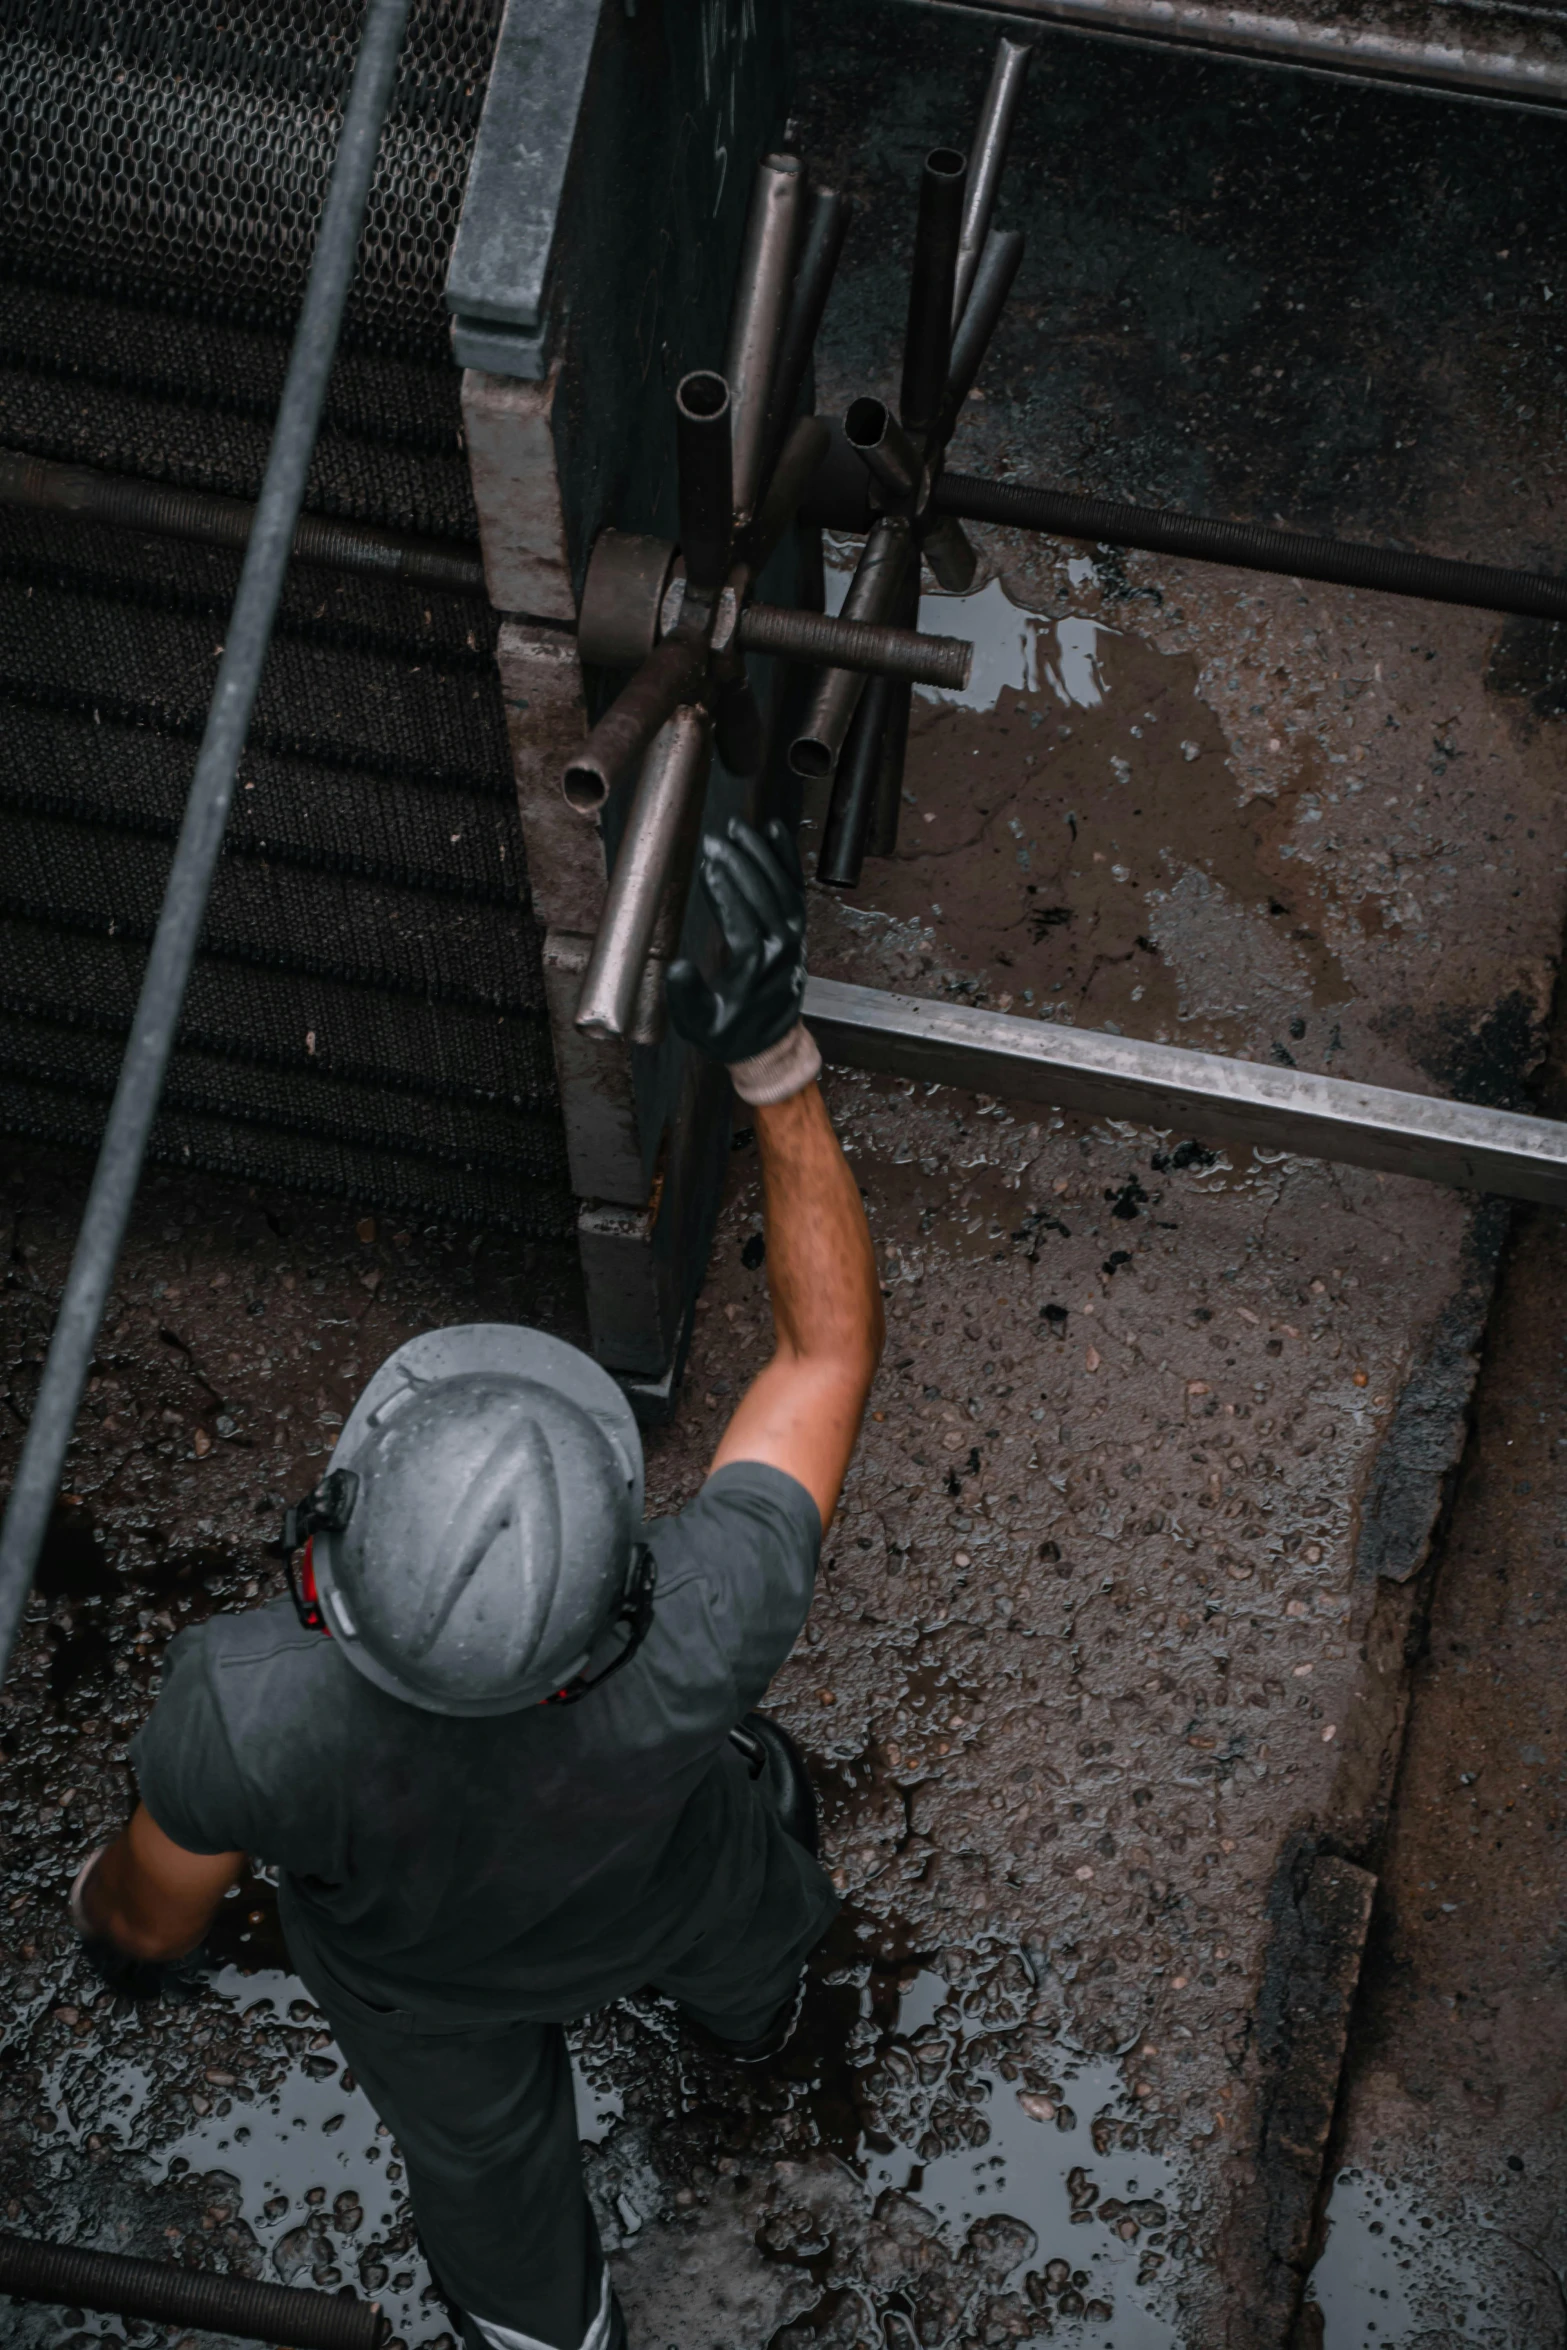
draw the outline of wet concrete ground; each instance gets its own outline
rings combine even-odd
[[[1422,1682],[1392,1857],[1383,1850],[1433,1571],[1427,1547],[1457,1456],[1506,1216],[1417,1185],[838,1076],[829,1092],[869,1204],[888,1303],[889,1353],[805,1635],[773,1698],[816,1762],[845,1913],[817,1968],[802,2035],[770,2078],[738,2084],[689,2050],[653,2001],[590,2019],[577,2047],[591,2180],[637,2344],[790,2350],[1040,2341],[1129,2350],[1284,2341],[1338,2079],[1330,1996],[1353,1991],[1357,1949],[1308,1974],[1313,1870],[1335,1858],[1387,1881],[1340,2166],[1416,2228],[1499,2163],[1547,2261],[1553,2116],[1546,2099],[1474,2125],[1495,2078],[1433,2065],[1491,2000],[1522,2063],[1554,1939],[1517,1904],[1548,1851],[1534,1721],[1486,1897],[1511,1907],[1516,1955],[1492,1962],[1481,1923],[1448,1974],[1386,1960],[1450,1926],[1446,1756],[1515,1727],[1432,1710]],[[991,535],[981,595],[928,616],[983,640],[969,701],[920,703],[900,857],[813,914],[820,970],[1477,1099],[1521,1098],[1540,1045],[1563,921],[1557,652],[1549,633],[1451,612]],[[165,2015],[114,2015],[73,1960],[62,1896],[79,1856],[126,1808],[124,1752],[177,1623],[275,1590],[278,1504],[310,1481],[358,1384],[409,1329],[492,1312],[580,1332],[571,1266],[548,1251],[158,1176],[142,1196],[46,1574],[1,1708],[6,1895],[0,2194],[12,2225],[379,2294],[410,2350],[440,2343],[394,2154],[283,1966],[264,1885],[236,1897],[207,1989]],[[1559,357],[1547,288],[1556,128],[1061,41],[1043,51],[1002,218],[1029,231],[1028,269],[958,461],[1522,562],[1549,554]],[[913,170],[924,145],[962,132],[982,87],[989,28],[880,6],[805,21],[801,139],[864,203],[824,342],[823,406],[893,383]],[[741,1135],[678,1425],[649,1446],[652,1506],[683,1500],[767,1337],[753,1154]],[[14,1151],[3,1319],[8,1474],[84,1186],[76,1161]],[[1348,2219],[1318,2273],[1331,2340],[1394,2344],[1466,2318],[1367,2302],[1397,2282],[1343,2263]],[[1451,1638],[1515,1643],[1521,1721],[1546,1594],[1494,1623],[1459,1578]],[[40,2311],[6,2321],[29,2347],[153,2335]],[[1530,1358],[1494,1410],[1518,1415],[1556,1366]],[[1419,2169],[1420,2116],[1474,2154]],[[1549,1284],[1525,1237],[1507,1295]],[[1524,2288],[1488,2270],[1519,2342]],[[1465,2003],[1430,2023],[1427,1985]]]

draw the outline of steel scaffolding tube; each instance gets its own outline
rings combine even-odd
[[[128,1043],[0,1539],[0,1674],[7,1665],[59,1482],[153,1123],[222,843],[230,801],[295,534],[349,288],[381,133],[393,89],[410,0],[370,0],[265,472],[200,752]]]

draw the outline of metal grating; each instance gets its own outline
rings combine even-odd
[[[286,591],[154,1147],[165,1159],[446,1217],[564,1230],[570,1204],[489,609],[394,582],[294,566]],[[244,498],[256,496],[361,21],[358,0],[244,0],[220,16],[187,1],[0,0],[0,447]],[[56,1140],[92,1142],[100,1129],[195,756],[239,567],[235,554],[10,510],[0,519],[0,1125]],[[501,0],[416,0],[308,495],[310,510],[471,545],[477,538],[442,293]]]

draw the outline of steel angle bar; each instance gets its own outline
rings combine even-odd
[[[1560,1206],[1567,1206],[1567,1123],[1409,1093],[821,979],[808,981],[803,1012],[828,1062],[1168,1129]]]
[[[116,1090],[0,1538],[0,1671],[8,1660],[54,1500],[152,1126],[221,847],[230,800],[291,551],[355,259],[380,136],[392,93],[410,0],[369,0],[300,318],[198,760]]]

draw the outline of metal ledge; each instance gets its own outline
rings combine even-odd
[[[1567,25],[1537,6],[1484,5],[1474,0],[1431,0],[1428,6],[1385,4],[1364,18],[1301,4],[1228,5],[1225,0],[916,0],[914,4],[1106,37],[1143,46],[1176,46],[1201,54],[1325,73],[1359,83],[1387,83],[1430,93],[1555,113],[1567,105]]]
[[[1558,1206],[1567,1205],[1567,1124],[1425,1096],[815,978],[808,982],[803,1012],[828,1063],[1052,1105],[1066,1111],[1108,1117],[1403,1175]]]

